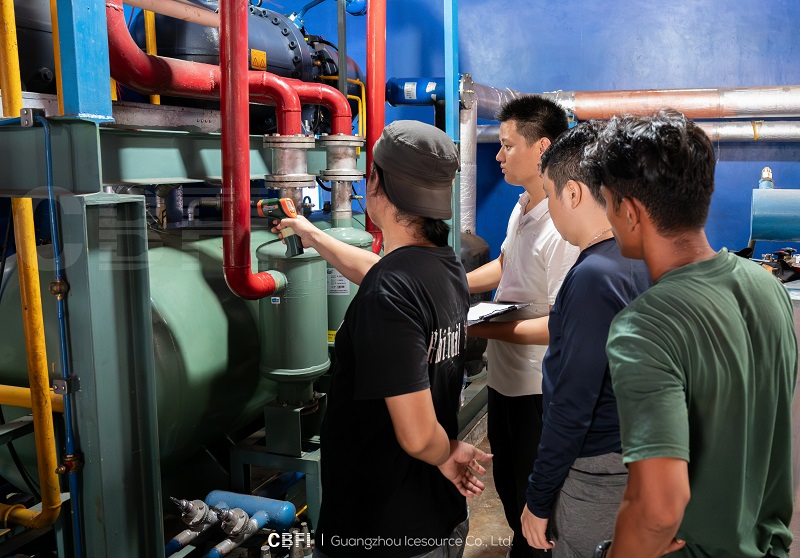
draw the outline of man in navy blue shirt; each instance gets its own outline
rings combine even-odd
[[[577,126],[557,139],[542,156],[541,165],[545,190],[553,223],[565,240],[581,249],[581,253],[565,279],[550,313],[549,326],[550,341],[543,367],[543,431],[527,493],[527,503],[521,518],[524,536],[534,548],[553,549],[554,558],[591,557],[595,546],[612,535],[615,515],[627,481],[627,471],[622,462],[619,423],[605,348],[610,324],[616,314],[651,284],[647,268],[642,262],[622,257],[611,232],[600,187],[598,167],[584,155],[585,148],[596,141],[601,125],[593,121]]]

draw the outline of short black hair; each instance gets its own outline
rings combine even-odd
[[[715,155],[712,142],[702,129],[678,111],[666,108],[649,117],[627,115],[613,117],[593,148],[600,163],[602,184],[613,192],[614,202],[617,207],[623,198],[628,197],[639,200],[652,219],[659,233],[670,236],[701,228],[705,225],[714,188]]]
[[[593,198],[601,207],[605,207],[605,201],[601,193],[601,180],[599,164],[596,159],[587,155],[586,150],[595,143],[605,125],[593,119],[579,124],[557,138],[541,156],[541,173],[548,172],[548,176],[553,182],[556,196],[559,198],[568,180],[575,180],[587,186]]]
[[[566,111],[553,101],[537,95],[525,95],[507,102],[501,108],[496,118],[500,122],[515,121],[517,132],[524,137],[529,146],[541,138],[548,138],[551,142],[568,129],[569,125]]]

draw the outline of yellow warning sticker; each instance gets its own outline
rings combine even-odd
[[[261,51],[256,49],[250,49],[250,65],[251,69],[257,70],[261,70],[265,71],[267,68],[267,56],[265,51]]]
[[[328,330],[328,343],[334,343],[335,341],[336,331],[334,330]]]

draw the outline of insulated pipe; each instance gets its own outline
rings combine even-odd
[[[125,0],[125,4],[163,15],[201,25],[217,28],[220,26],[220,15],[208,9],[198,6],[174,0]]]
[[[206,504],[212,507],[227,508],[240,508],[251,516],[260,511],[266,512],[269,517],[268,526],[273,529],[284,530],[292,526],[296,518],[295,513],[295,506],[289,502],[219,490],[214,490],[208,494],[204,500]]]
[[[731,121],[713,122],[703,121],[697,122],[698,126],[703,129],[712,141],[737,141],[800,142],[800,122],[792,121],[767,121],[759,120],[742,122]],[[499,143],[499,125],[483,125],[477,127],[477,143]]]
[[[110,61],[112,77],[121,83],[143,94],[156,94],[206,99],[218,99],[220,95],[220,67],[216,66],[148,55],[142,51],[133,40],[127,27],[121,0],[107,0],[106,5]],[[249,72],[248,79],[252,99],[257,102],[277,105],[277,119],[278,129],[281,134],[294,135],[302,132],[300,99],[284,79],[265,72]]]
[[[635,90],[588,92],[562,91],[538,94],[556,102],[582,120],[594,119],[605,120],[616,114],[649,115],[667,106],[680,111],[689,119],[717,119],[763,117],[791,117],[800,116],[800,86],[785,86],[780,87],[755,87],[718,89]],[[503,90],[474,83],[475,95],[480,107],[478,118],[494,120],[503,103],[527,94],[509,89]]]
[[[18,268],[23,314],[23,320],[34,427],[34,434],[41,493],[41,511],[30,510],[20,505],[0,505],[0,518],[5,526],[9,523],[21,525],[32,529],[45,528],[53,525],[60,512],[61,505],[59,481],[56,472],[57,463],[44,332],[38,264],[31,198],[16,198],[11,200],[18,257]],[[13,1],[0,2],[0,78],[3,112],[6,116],[19,116],[22,106],[22,93]]]
[[[460,110],[460,157],[461,161],[460,178],[460,196],[461,218],[460,224],[461,232],[476,234],[477,161],[477,102],[473,102],[470,108],[464,108]]]
[[[12,386],[0,385],[0,405],[6,405],[27,408],[32,408],[31,390],[27,388]],[[63,396],[49,391],[49,396],[52,410],[59,413],[63,413],[64,409]]]

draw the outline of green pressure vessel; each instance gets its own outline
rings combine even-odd
[[[345,313],[357,291],[357,286],[351,282],[332,266],[328,266],[326,271],[327,275],[327,298],[328,302],[327,337],[329,345],[333,345],[336,333],[344,318]],[[337,227],[324,230],[325,233],[336,239],[351,245],[367,250],[371,250],[373,238],[371,233],[351,227]]]
[[[291,257],[285,255],[285,246],[279,242],[261,245],[256,252],[260,271],[273,270],[286,275],[287,285],[285,289],[259,301],[260,325],[262,341],[260,369],[264,377],[278,382],[278,399],[281,403],[294,404],[310,403],[313,397],[313,380],[327,371],[330,366],[327,339],[326,263],[314,249],[305,249],[303,254]]]
[[[259,373],[258,302],[240,299],[232,293],[225,282],[222,264],[222,239],[216,232],[213,237],[200,238],[201,231],[185,230],[178,234],[163,235],[154,239],[148,252],[156,382],[159,441],[162,469],[167,470],[257,418],[265,405],[276,397],[276,384]],[[8,274],[0,306],[0,383],[27,387],[27,373],[17,272]],[[48,359],[56,364],[51,377],[60,377],[58,329],[55,303],[46,294],[43,301]],[[4,449],[0,454],[0,475],[15,477],[14,466]],[[252,245],[257,246],[278,237],[265,231],[253,230]],[[4,406],[3,410],[7,421],[31,411]],[[43,293],[52,280],[52,272],[40,272]],[[32,436],[13,442],[21,454],[35,455],[22,447]],[[71,337],[82,335],[81,331],[71,330]],[[113,323],[102,325],[113,329]]]

